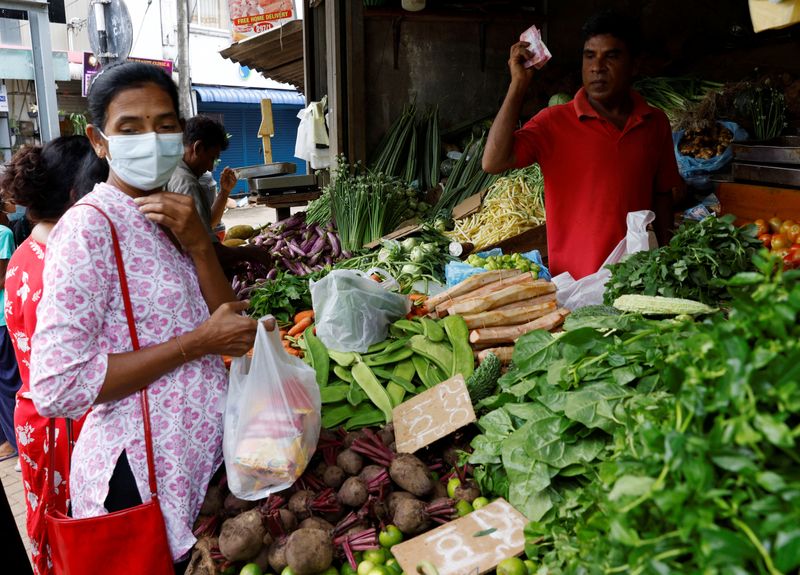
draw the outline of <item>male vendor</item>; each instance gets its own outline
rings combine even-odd
[[[227,135],[224,128],[221,124],[206,116],[195,116],[187,121],[184,132],[184,156],[172,176],[167,186],[168,191],[193,197],[197,210],[211,237],[215,251],[226,274],[231,275],[237,265],[244,262],[250,262],[267,266],[271,265],[269,253],[264,249],[254,246],[228,247],[221,244],[213,229],[219,224],[230,193],[237,181],[234,171],[226,167],[221,174],[221,192],[216,194],[210,174],[221,152],[228,147]]]
[[[495,173],[539,162],[544,176],[549,265],[554,275],[568,270],[576,280],[596,272],[616,245],[625,237],[627,212],[652,209],[656,215],[654,226],[660,244],[666,243],[672,220],[672,192],[683,187],[676,164],[668,119],[662,112],[648,105],[640,95],[631,89],[635,57],[639,48],[636,28],[627,20],[610,12],[602,12],[589,19],[583,27],[582,87],[571,102],[543,109],[520,129],[515,131],[524,98],[535,69],[523,66],[531,56],[525,41],[512,45],[509,63],[511,82],[505,100],[491,128],[482,162],[484,171]]]

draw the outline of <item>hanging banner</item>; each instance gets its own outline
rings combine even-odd
[[[270,30],[278,28],[284,24],[297,18],[294,0],[229,0],[229,11],[232,23],[233,42],[237,42]]]

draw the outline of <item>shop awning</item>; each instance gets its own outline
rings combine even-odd
[[[270,99],[273,105],[283,104],[290,105],[305,106],[305,97],[300,93],[295,91],[271,89],[260,89],[229,87],[220,87],[193,85],[193,89],[201,101],[206,102],[251,104],[259,104],[264,99]]]
[[[300,91],[304,93],[304,61],[303,22],[299,19],[286,24],[279,28],[233,44],[220,52],[222,56],[254,70],[271,79],[296,86]]]

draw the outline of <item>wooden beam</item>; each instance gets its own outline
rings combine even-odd
[[[346,90],[348,110],[347,120],[348,126],[347,134],[348,140],[347,157],[351,162],[362,161],[367,162],[366,143],[366,105],[364,24],[363,15],[364,9],[363,2],[357,1],[348,3],[348,9],[346,17],[347,83]]]

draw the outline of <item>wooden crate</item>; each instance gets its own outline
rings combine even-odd
[[[777,217],[783,220],[792,219],[796,221],[800,220],[800,190],[796,189],[760,185],[736,183],[721,183],[716,193],[720,201],[722,214],[733,214],[737,216],[737,224],[751,222],[759,218],[767,220],[772,217]]]
[[[487,251],[494,248],[501,248],[503,253],[528,252],[535,249],[539,251],[546,264],[547,260],[547,246],[546,223],[512,237],[481,249],[480,251]]]

